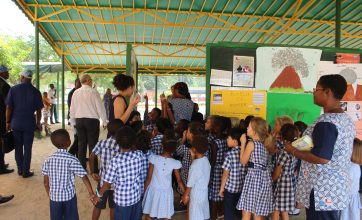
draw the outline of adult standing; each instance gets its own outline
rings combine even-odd
[[[81,86],[81,84],[79,78],[76,78],[75,83],[74,81],[75,86],[74,87],[68,94],[67,102],[68,106],[68,123],[70,126],[70,109],[72,97],[74,93],[74,91],[80,88]],[[78,135],[77,135],[75,127],[73,127],[74,133],[74,138],[73,143],[69,149],[69,151],[68,152],[76,156],[78,155]]]
[[[91,78],[88,74],[85,74],[80,77],[81,88],[75,90],[71,100],[70,113],[70,120],[72,125],[75,126],[78,137],[78,157],[83,167],[86,169],[86,159],[87,147],[88,145],[89,155],[98,141],[100,129],[100,123],[99,119],[101,119],[103,123],[103,126],[106,126],[107,121],[105,109],[100,96],[96,89],[92,88],[93,82]],[[96,166],[96,171],[98,171]]]
[[[57,92],[54,86],[54,84],[50,84],[49,87],[48,94],[51,104],[50,114],[50,118],[51,124],[58,123],[59,123],[58,119],[57,110]],[[54,115],[54,119],[53,121],[53,117]],[[54,121],[55,119],[55,123]]]
[[[165,115],[170,119],[172,123],[177,123],[179,120],[184,119],[191,121],[193,112],[194,110],[194,104],[191,98],[187,84],[183,82],[179,82],[172,86],[171,89],[172,93],[172,97],[167,100],[166,99],[162,93],[161,98],[162,105],[164,112],[165,112],[163,116],[165,117]]]
[[[131,113],[136,105],[138,104],[140,100],[140,96],[138,95],[135,96],[130,99],[130,102],[128,106],[126,98],[130,98],[132,95],[134,91],[134,87],[135,83],[133,78],[129,76],[122,74],[117,74],[113,79],[113,84],[118,91],[118,95],[114,97],[110,103],[109,108],[110,112],[109,113],[109,121],[113,121],[114,119],[118,119],[122,120],[123,123],[126,124],[129,118]]]
[[[41,109],[43,108],[42,97],[40,91],[34,87],[31,83],[33,72],[28,70],[21,73],[21,83],[15,86],[10,89],[6,101],[6,126],[7,130],[12,129],[15,143],[15,157],[18,169],[18,174],[23,176],[25,178],[33,176],[34,172],[30,171],[33,140],[36,127],[41,131]],[[36,110],[36,117],[34,117],[34,113]]]
[[[5,101],[8,93],[10,89],[10,85],[5,81],[9,78],[9,73],[10,69],[3,65],[0,65],[0,137],[6,133],[6,115],[5,117],[6,106]],[[5,156],[1,149],[0,150],[0,174],[5,174],[10,173],[14,171],[13,169],[8,169],[6,165],[5,164],[4,156]]]
[[[109,106],[111,102],[112,98],[111,90],[109,87],[106,91],[106,92],[103,97],[103,100],[104,106],[106,110],[106,113],[108,119],[109,117]]]
[[[345,79],[339,75],[325,75],[320,78],[314,90],[314,103],[322,107],[324,112],[311,126],[307,128],[304,134],[312,137],[314,146],[310,152],[300,151],[288,144],[285,151],[302,160],[296,195],[296,201],[302,204],[306,209],[307,220],[320,220],[324,219],[335,220],[339,219],[339,211],[347,207],[350,189],[348,169],[350,163],[355,132],[353,121],[340,107],[340,101],[346,92],[347,84]]]

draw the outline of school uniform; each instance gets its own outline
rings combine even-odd
[[[260,216],[266,216],[274,211],[273,201],[272,186],[271,175],[267,167],[268,153],[263,143],[258,141],[254,141],[254,149],[251,154],[248,165],[248,170],[243,187],[243,189],[239,201],[237,205],[237,209],[250,212]]]
[[[285,150],[281,149],[277,157],[276,162],[276,166],[282,166],[281,174],[277,180],[275,185],[274,194],[275,210],[282,211],[290,211],[294,210],[295,204],[295,188],[293,182],[295,158],[291,155],[286,152]]]
[[[115,219],[130,220],[140,220],[142,217],[141,190],[141,186],[140,179],[142,175],[143,162],[146,158],[141,151],[130,151],[126,152],[121,152],[111,159],[108,169],[103,180],[104,181],[109,183],[114,184],[115,190],[114,194],[115,210]]]
[[[178,146],[175,153],[176,156],[181,157],[181,162],[182,166],[180,170],[180,175],[182,180],[185,185],[187,184],[189,170],[192,162],[192,159],[190,151],[190,144],[186,143],[185,144]],[[181,191],[179,187],[177,189],[181,194]]]
[[[48,176],[49,180],[49,186],[50,190],[49,194],[50,198],[50,216],[52,220],[65,219],[70,219],[74,220],[79,219],[77,207],[77,201],[76,197],[75,190],[74,176],[85,177],[87,173],[82,166],[78,159],[69,153],[68,153],[66,149],[58,149],[55,153],[50,156],[44,163],[42,169],[42,176]]]
[[[162,154],[163,152],[162,144],[163,134],[159,134],[157,135],[153,138],[151,140],[151,150],[153,154],[158,155]]]
[[[106,171],[108,168],[110,161],[113,157],[119,153],[119,147],[114,138],[110,136],[110,138],[103,140],[99,141],[94,148],[92,152],[99,157],[101,161],[100,164],[100,171],[99,176],[100,174],[101,179],[97,187],[99,191],[103,184],[103,181]],[[109,208],[114,208],[115,204],[113,199],[114,189],[111,185],[111,189],[106,191],[103,195],[100,202],[95,206],[96,208],[101,209],[105,209],[106,207],[107,200],[108,200]]]
[[[208,183],[209,185],[211,167],[208,160],[204,155],[204,157],[197,159],[193,161],[189,171],[187,186],[191,188],[190,194],[189,209],[189,220],[204,220],[210,218],[209,203],[208,198]]]
[[[228,149],[227,147],[227,143],[226,139],[222,139],[217,138],[217,139],[213,140],[217,147],[217,149],[216,156],[217,154],[216,162],[211,171],[211,174],[209,188],[209,194],[208,196],[210,201],[217,202],[223,201],[223,198],[219,196],[219,192],[221,184],[221,177],[222,179],[223,170],[222,165],[224,161],[225,155]]]
[[[246,167],[240,163],[240,147],[238,146],[231,149],[226,155],[225,160],[222,166],[223,169],[229,171],[229,175],[225,185],[224,198],[224,220],[233,220],[235,217],[240,216],[241,212],[237,211],[236,206],[240,197],[246,173]]]

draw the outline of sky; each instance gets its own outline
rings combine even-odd
[[[9,35],[13,36],[30,35],[34,35],[34,27],[32,24],[25,15],[17,6],[12,0],[0,0],[0,35]]]

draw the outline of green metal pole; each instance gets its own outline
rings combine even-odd
[[[40,87],[39,64],[39,24],[36,20],[34,23],[35,27],[35,66],[36,84],[36,88],[39,89]]]
[[[126,54],[126,75],[128,75],[133,77],[131,71],[130,73],[131,69],[131,57],[132,45],[131,43],[127,43]]]
[[[56,109],[58,117],[59,115],[59,96],[60,98],[59,94],[59,90],[60,92],[59,87],[59,80],[60,74],[61,73],[57,72],[57,78],[56,89],[57,93],[56,91],[57,104],[57,108]]]
[[[210,59],[210,49],[211,45],[209,44],[207,44],[206,47],[206,78],[205,76],[206,84],[205,82],[206,90],[206,109],[205,113],[207,118],[210,114],[210,108],[211,94],[210,77],[211,73],[210,64],[211,57]]]
[[[156,74],[155,79],[155,106],[157,109],[158,105],[157,101],[158,99],[158,77]]]
[[[64,103],[65,99],[65,69],[64,54],[62,56],[62,72],[61,79],[62,95],[61,99],[62,101],[62,127],[64,130],[65,126],[65,107]]]
[[[335,29],[335,46],[336,48],[340,48],[341,36],[341,4],[342,0],[336,0],[336,15],[335,20],[336,18]]]

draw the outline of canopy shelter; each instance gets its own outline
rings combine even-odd
[[[60,73],[62,70],[62,63],[60,62],[40,62],[39,65],[39,72],[42,73]],[[35,71],[35,62],[22,62],[22,67],[23,65],[24,69]],[[70,70],[66,68],[65,71]]]
[[[41,33],[52,46],[59,55],[64,55],[66,65],[73,71],[77,73],[92,72],[113,72],[126,70],[126,60],[127,44],[131,44],[138,60],[138,73],[205,73],[205,47],[206,43],[227,42],[237,42],[303,46],[335,47],[335,32],[336,20],[340,22],[340,39],[340,48],[362,48],[362,24],[360,12],[362,8],[360,1],[348,0],[248,0],[244,1],[238,0],[216,0],[212,1],[196,0],[85,0],[14,0],[17,4],[29,18],[33,22],[37,22]],[[340,1],[341,16],[336,15],[336,3]]]

